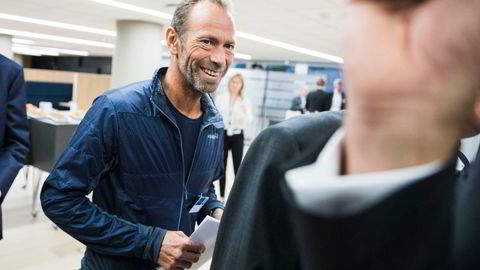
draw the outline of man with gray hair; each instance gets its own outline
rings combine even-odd
[[[178,5],[170,27],[166,30],[166,40],[171,56],[171,65],[158,70],[152,80],[135,83],[106,93],[96,99],[45,183],[41,195],[42,206],[46,215],[68,234],[87,246],[80,269],[154,269],[159,266],[165,269],[186,269],[198,260],[205,248],[201,244],[192,242],[188,237],[193,231],[196,223],[200,222],[208,215],[221,219],[223,212],[223,204],[217,200],[212,182],[223,174],[223,122],[209,94],[215,91],[231,64],[234,56],[235,40],[235,26],[226,1],[218,0],[185,0]],[[91,203],[86,196],[92,192],[94,197]],[[201,204],[202,208],[192,206]]]
[[[333,90],[331,96],[331,100],[330,111],[337,111],[346,109],[346,95],[343,88],[343,83],[341,79],[338,78],[334,80],[333,85]]]

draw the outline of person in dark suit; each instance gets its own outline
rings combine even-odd
[[[349,94],[350,105],[345,117],[345,127],[331,138],[314,163],[299,167],[294,164],[289,169],[285,168],[285,197],[290,208],[292,227],[299,250],[302,269],[480,269],[480,210],[478,206],[479,189],[478,160],[472,167],[465,186],[455,176],[455,155],[459,140],[465,131],[465,125],[470,117],[477,134],[480,129],[478,103],[480,80],[477,75],[479,69],[480,53],[475,41],[480,38],[480,22],[477,15],[480,10],[480,1],[464,1],[461,5],[451,0],[402,1],[365,1],[351,1],[349,8],[352,25],[347,29],[352,29],[345,38],[349,43],[363,45],[361,50],[345,49],[345,67],[347,82],[352,90]],[[373,55],[385,56],[378,58],[369,58]],[[381,36],[381,44],[374,39]]]
[[[290,109],[292,111],[298,111],[302,113],[302,114],[305,113],[306,107],[306,100],[308,92],[306,84],[301,84],[300,86],[299,84],[298,95],[293,98],[292,101]]]
[[[341,79],[336,79],[333,84],[334,88],[332,92],[333,93],[328,93],[328,99],[329,103],[327,107],[329,107],[329,110],[333,111],[344,110],[346,109],[346,94],[343,88],[343,83]]]
[[[455,152],[470,114],[479,121],[480,115],[473,105],[479,95],[480,83],[477,74],[480,67],[480,51],[474,41],[480,38],[479,1],[465,1],[460,5],[454,0],[376,0],[350,1],[349,12],[352,24],[344,41],[357,46],[347,46],[344,54],[347,83],[349,87],[349,109],[346,113],[344,128],[332,127],[330,121],[304,122],[305,126],[321,125],[314,141],[302,146],[296,136],[309,136],[298,131],[297,119],[266,131],[252,145],[249,151],[263,151],[255,166],[246,156],[224,212],[211,269],[219,269],[223,266],[240,264],[243,269],[480,269],[480,254],[479,161],[473,164],[465,186],[456,193]],[[304,151],[274,150],[269,141],[281,146],[292,145]],[[244,198],[249,197],[248,210],[254,214],[237,213]],[[240,216],[242,220],[235,220],[234,215]],[[318,116],[325,117],[332,113],[325,113]]]
[[[307,111],[312,112],[318,112],[327,111],[330,109],[330,105],[331,99],[330,95],[325,92],[325,81],[322,77],[316,81],[317,88],[316,90],[309,93],[308,94],[306,99],[306,103],[305,107]]]
[[[27,129],[27,124],[25,100],[25,85],[23,72],[23,68],[11,60],[0,54],[0,193],[0,204],[4,201],[5,197],[17,174],[24,164],[29,148],[29,133]],[[2,222],[1,205],[0,208],[0,239],[2,239]]]
[[[296,157],[312,149],[316,149],[317,153],[310,156],[304,163],[313,162],[318,153],[331,136],[341,125],[344,112],[323,112],[316,114],[311,114],[287,120],[271,127],[261,132],[250,146],[238,173],[227,202],[218,235],[211,267],[212,270],[252,270],[256,269],[271,270],[278,270],[301,269],[298,250],[293,236],[292,229],[286,210],[287,206],[281,192],[278,169]]]
[[[336,269],[371,269],[362,267],[373,259],[376,265],[368,265],[374,269],[381,269],[387,265],[393,269],[409,269],[425,260],[433,260],[439,266],[446,264],[449,257],[451,231],[453,224],[450,210],[454,202],[452,197],[453,185],[465,192],[465,181],[455,182],[453,163],[440,173],[448,181],[431,181],[413,185],[398,193],[394,202],[383,202],[386,206],[369,209],[356,214],[339,218],[329,214],[321,219],[300,209],[290,210],[293,195],[282,196],[284,173],[291,169],[313,164],[327,143],[342,124],[344,112],[325,112],[288,120],[264,130],[252,143],[232,189],[221,224],[211,269],[306,269],[306,263],[301,259],[309,258],[323,261],[325,269],[336,266]],[[392,204],[404,201],[404,208],[419,208],[415,211],[397,212],[391,211]],[[303,248],[302,243],[310,245],[326,243],[325,250]],[[381,251],[387,256],[368,257],[372,250]],[[354,259],[344,260],[347,252],[357,255]],[[409,247],[413,237],[417,243],[416,250]],[[399,247],[406,247],[403,253],[398,252]],[[304,220],[298,225],[295,220]],[[364,239],[356,243],[355,238]],[[312,229],[304,226],[313,224]],[[397,254],[391,261],[391,254]],[[408,254],[410,259],[402,259]],[[430,254],[429,256],[410,256]],[[421,230],[417,223],[423,225]],[[444,226],[438,226],[439,221]],[[410,226],[410,230],[403,229]],[[379,217],[382,223],[378,224]]]

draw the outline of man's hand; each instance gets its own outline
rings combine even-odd
[[[218,220],[222,220],[221,219],[223,215],[224,210],[220,208],[216,208],[211,214],[210,216],[211,216],[216,219]]]
[[[162,268],[166,270],[181,269],[187,269],[191,267],[193,263],[197,262],[199,260],[201,253],[203,253],[205,249],[203,245],[192,242],[183,232],[179,231],[168,231],[166,234],[160,249],[160,253],[158,263]]]

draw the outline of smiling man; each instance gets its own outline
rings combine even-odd
[[[164,269],[181,269],[188,268],[199,259],[205,247],[200,244],[190,241],[188,237],[195,229],[195,222],[200,222],[207,214],[220,219],[223,213],[223,206],[216,198],[212,181],[221,176],[223,169],[223,122],[209,95],[216,90],[232,62],[235,44],[235,26],[226,1],[220,0],[185,0],[178,5],[170,27],[166,30],[166,41],[171,54],[171,65],[167,68],[161,68],[151,80],[132,84],[109,92],[97,98],[77,130],[67,148],[46,181],[41,194],[42,206],[47,216],[66,232],[87,246],[81,269],[154,269],[159,265]],[[197,201],[206,202],[200,210],[195,211],[192,207]],[[93,202],[85,196],[93,192]]]

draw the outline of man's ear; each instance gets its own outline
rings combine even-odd
[[[174,28],[170,26],[170,27],[167,28],[166,33],[166,43],[169,50],[172,55],[177,55],[179,52],[179,42],[180,42],[178,34]]]

